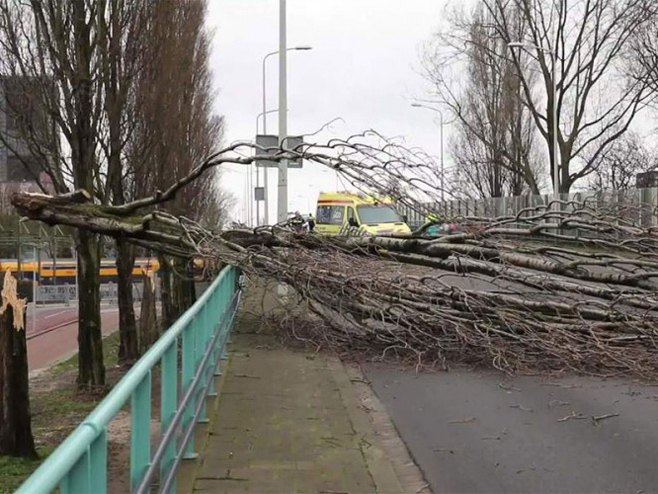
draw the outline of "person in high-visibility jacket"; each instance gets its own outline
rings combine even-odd
[[[453,223],[444,223],[440,222],[439,216],[435,213],[429,213],[426,217],[426,223],[422,228],[424,233],[428,235],[433,236],[444,234],[450,234],[456,232],[457,228],[457,225]]]

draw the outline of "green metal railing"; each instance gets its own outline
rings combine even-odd
[[[240,298],[239,269],[226,267],[190,309],[181,316],[126,374],[107,396],[22,485],[16,494],[48,493],[58,488],[62,494],[107,493],[107,429],[110,422],[121,409],[129,403],[131,416],[130,473],[131,492],[148,492],[156,483],[158,492],[176,492],[176,472],[181,460],[195,457],[194,430],[196,423],[206,421],[205,409],[206,397],[215,394],[214,384],[221,360],[226,358],[226,346]],[[159,363],[161,380],[160,441],[152,454],[151,449],[152,374]]]

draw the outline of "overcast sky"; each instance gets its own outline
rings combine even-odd
[[[420,74],[419,57],[423,45],[440,28],[445,0],[288,0],[287,30],[288,46],[311,45],[312,51],[288,51],[288,130],[291,135],[313,132],[338,116],[343,119],[317,138],[345,137],[353,133],[372,128],[388,136],[404,136],[409,146],[417,146],[434,155],[439,155],[439,135],[438,118],[430,111],[409,106],[414,98],[426,96],[428,87]],[[262,59],[266,53],[278,50],[278,0],[209,0],[208,22],[214,31],[211,65],[217,90],[216,111],[226,118],[226,142],[254,139],[256,117],[262,110]],[[314,210],[318,192],[343,188],[331,171],[321,171],[318,165],[310,165],[303,170],[289,170],[289,211],[298,210],[306,214]],[[233,216],[245,220],[246,170],[230,169],[224,174],[223,186],[235,195],[239,204]],[[267,88],[268,110],[277,108],[278,63],[275,55],[267,61]],[[274,221],[276,212],[276,170],[270,171],[270,221]],[[277,115],[272,113],[268,119],[268,133],[277,133]],[[449,135],[446,128],[445,145]]]

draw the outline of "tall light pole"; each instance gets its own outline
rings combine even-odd
[[[429,106],[418,103],[412,103],[411,106],[417,108],[423,108],[431,110],[439,114],[440,120],[440,167],[441,179],[440,183],[441,185],[441,201],[444,202],[445,198],[444,194],[445,188],[444,165],[444,156],[443,133],[443,128],[444,122],[442,112],[438,109],[434,107]]]
[[[262,63],[262,105],[263,125],[263,134],[267,134],[267,119],[266,115],[273,111],[267,111],[266,106],[266,62],[269,57],[280,54],[280,50],[267,53],[263,58]],[[266,219],[266,224],[269,220],[268,199],[268,169],[266,166],[263,170],[264,178],[264,215]],[[304,51],[311,50],[312,47],[303,45],[287,48],[285,48],[284,52],[291,51]]]
[[[287,107],[287,44],[286,5],[286,0],[279,0],[279,98],[278,107],[283,110],[278,113],[279,121],[278,131],[279,135],[279,145],[281,148],[287,135],[287,113],[285,110]],[[282,159],[278,163],[277,221],[282,222],[286,220],[287,214],[287,193],[288,169],[286,160]]]
[[[511,42],[506,45],[510,48],[532,49],[549,54],[551,61],[552,95],[552,109],[553,119],[552,131],[553,167],[553,192],[556,209],[558,207],[558,203],[560,199],[559,178],[558,143],[558,117],[557,94],[556,68],[557,62],[557,58],[556,53],[548,49],[536,45],[519,42]]]

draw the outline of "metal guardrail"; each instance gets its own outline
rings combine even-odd
[[[239,269],[227,266],[202,295],[158,340],[126,374],[107,396],[22,485],[16,494],[48,493],[58,488],[62,494],[107,493],[107,478],[108,424],[125,405],[130,403],[131,423],[130,462],[130,492],[148,492],[156,480],[159,492],[176,492],[176,472],[181,460],[196,457],[193,434],[196,423],[207,420],[205,413],[206,397],[214,392],[214,376],[220,362],[226,355],[226,346],[240,298]],[[161,379],[160,442],[151,454],[151,408],[152,374],[159,363]]]
[[[447,221],[469,217],[494,218],[504,216],[515,216],[524,210],[528,210],[521,216],[530,216],[535,214],[532,208],[548,205],[555,197],[551,194],[472,199],[458,199],[441,202],[429,203],[412,207],[408,205],[401,204],[397,206],[398,212],[406,217],[411,227],[418,227],[427,222],[427,215],[432,213]],[[627,215],[624,219],[633,221],[637,224],[646,227],[658,225],[658,187],[652,188],[633,188],[618,190],[589,190],[560,194],[560,200],[566,203],[572,201],[580,203],[586,201],[592,206],[599,208],[607,207],[628,209]]]

